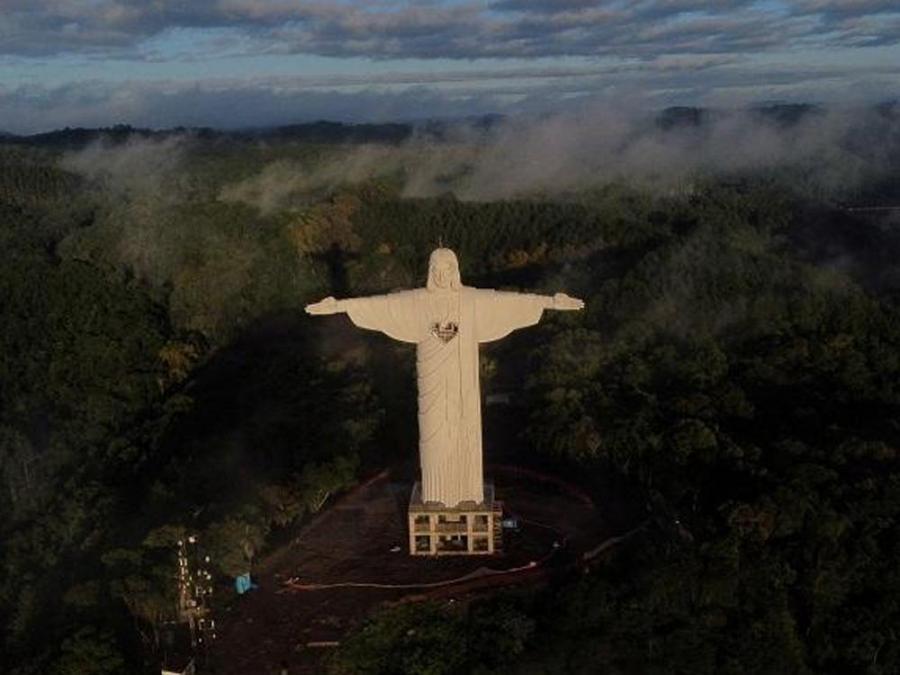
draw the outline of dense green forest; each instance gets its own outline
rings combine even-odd
[[[454,188],[467,180],[473,149],[440,148],[457,162],[428,195],[410,191],[409,151],[397,129],[381,138],[257,138],[184,133],[145,137],[122,129],[78,145],[17,141],[0,146],[0,554],[5,582],[0,590],[0,662],[13,674],[154,672],[162,625],[175,614],[174,541],[195,532],[210,552],[221,604],[229,602],[230,581],[334,495],[415,445],[392,420],[415,413],[410,359],[374,336],[347,340],[334,323],[309,321],[301,308],[324,295],[368,294],[421,284],[429,251],[440,242],[458,251],[466,284],[570,293],[586,299],[586,312],[549,317],[524,340],[512,340],[495,364],[528,363],[527,369],[498,376],[520,388],[521,458],[577,476],[602,504],[601,484],[617,481],[642,505],[619,525],[649,522],[588,576],[560,579],[553,588],[500,595],[455,609],[423,603],[377,614],[342,646],[329,666],[335,673],[897,673],[900,668],[900,225],[894,213],[844,210],[840,202],[900,193],[896,170],[831,198],[805,165],[694,173],[675,188],[621,177],[574,191],[525,193],[503,199],[463,200]]]

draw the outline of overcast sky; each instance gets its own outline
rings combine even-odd
[[[894,99],[900,94],[900,0],[797,0],[793,2],[724,0],[499,0],[476,2],[465,0],[338,0],[331,2],[285,0],[0,0],[0,130],[28,133],[66,126],[100,126],[122,123],[159,128],[180,125],[243,127],[315,120],[378,121],[553,110],[591,102],[659,108],[669,105],[737,106],[769,102],[859,103]]]

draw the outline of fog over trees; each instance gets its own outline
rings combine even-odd
[[[335,673],[894,673],[900,668],[900,219],[900,116],[896,106],[840,111],[801,106],[738,111],[672,109],[653,118],[595,109],[528,120],[484,119],[461,124],[339,126],[323,124],[227,133],[210,130],[78,130],[0,139],[0,555],[5,582],[0,590],[0,661],[10,674],[152,672],[158,656],[160,626],[175,614],[174,541],[195,532],[209,549],[220,604],[230,601],[230,582],[336,495],[383,465],[407,459],[416,442],[391,419],[414,414],[411,361],[405,348],[307,319],[301,308],[324,295],[362,295],[421,285],[429,252],[440,242],[458,252],[466,284],[548,292],[563,289],[587,301],[584,313],[549,316],[529,337],[496,347],[498,378],[516,385],[517,460],[573,475],[604,505],[603,483],[618,482],[639,506],[622,515],[621,530],[650,521],[588,576],[567,578],[554,587],[484,598],[456,611],[424,603],[378,614],[346,640],[328,665]]]

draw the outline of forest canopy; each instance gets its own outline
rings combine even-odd
[[[455,611],[424,604],[376,615],[341,648],[330,666],[337,672],[891,673],[900,669],[900,235],[896,211],[861,208],[888,205],[900,192],[897,147],[886,141],[877,151],[860,131],[794,161],[694,164],[676,176],[608,171],[557,182],[523,180],[500,191],[476,189],[480,181],[512,170],[495,155],[510,145],[503,131],[352,134],[321,128],[318,135],[245,136],[187,132],[151,136],[125,128],[67,143],[8,138],[0,148],[0,498],[2,662],[14,673],[138,672],[156,666],[161,626],[175,612],[173,542],[191,531],[207,543],[225,603],[230,578],[249,570],[266,548],[364,474],[400,458],[414,440],[390,420],[414,414],[410,359],[374,336],[347,340],[335,324],[313,325],[301,308],[324,295],[368,294],[421,285],[428,254],[439,242],[458,251],[465,284],[548,292],[565,289],[588,303],[580,316],[550,316],[530,337],[498,347],[498,380],[518,388],[519,458],[575,474],[590,491],[613,479],[641,506],[620,525],[651,522],[588,577],[568,579],[558,588],[487,599]],[[669,150],[704,143],[694,117],[672,112],[643,137]],[[448,646],[434,653],[417,649],[411,626]],[[881,111],[885,139],[900,139],[895,113]],[[767,117],[775,135],[809,132]],[[497,652],[478,641],[485,631],[505,636]],[[540,129],[524,137],[541,143]]]

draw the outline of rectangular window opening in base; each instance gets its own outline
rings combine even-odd
[[[449,552],[468,551],[468,536],[452,535],[454,536],[441,536],[438,543],[438,552]]]

